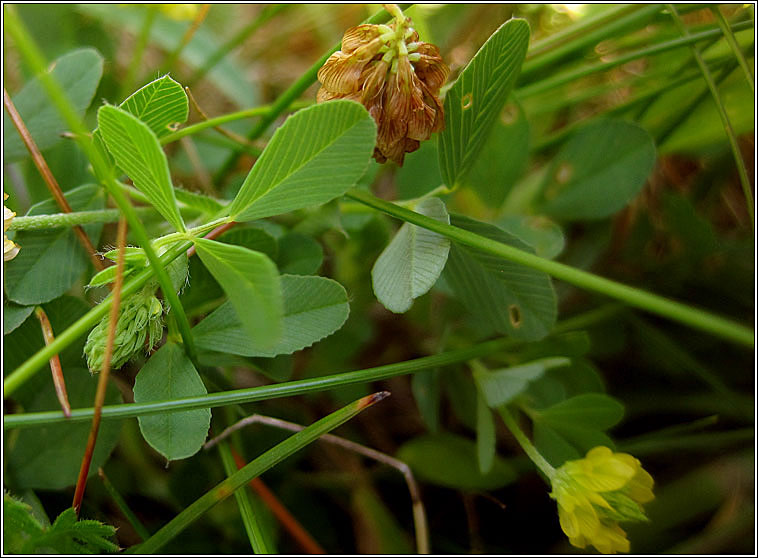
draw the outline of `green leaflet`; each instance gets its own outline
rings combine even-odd
[[[275,133],[261,156],[256,162],[228,210],[232,220],[249,221],[323,203],[343,194],[355,184],[365,172],[374,148],[376,133],[376,125],[363,106],[353,101],[335,100],[301,110],[289,117]]]
[[[442,433],[416,437],[399,448],[397,458],[407,463],[418,477],[432,483],[451,488],[475,491],[499,488],[511,483],[517,478],[516,472],[508,462],[496,456],[490,470],[485,474],[480,473],[477,463],[477,450],[474,442],[466,438],[449,433]]]
[[[230,302],[247,335],[259,347],[270,350],[281,340],[283,308],[281,284],[276,266],[266,255],[240,246],[233,246],[210,240],[195,239],[197,254],[210,272],[226,292]]]
[[[58,490],[75,485],[91,425],[87,422],[54,425],[22,431],[6,450],[6,484],[17,491],[24,488]],[[98,379],[83,368],[63,365],[63,371],[71,408],[90,407],[94,398]],[[121,421],[107,421],[101,425],[89,475],[95,474],[98,467],[103,465],[118,441],[121,428]],[[26,412],[61,409],[48,374],[47,381],[37,385],[36,390],[28,399],[23,399]],[[121,396],[115,385],[110,384],[106,393],[105,405],[121,403]]]
[[[31,305],[46,302],[58,297],[70,289],[88,267],[89,257],[70,228],[33,231],[18,231],[13,239],[21,248],[16,258],[4,264],[6,294],[9,299],[20,304]],[[64,195],[74,211],[94,210],[104,208],[105,201],[102,189],[95,184],[88,184],[70,190]],[[49,199],[31,207],[27,215],[41,215],[60,212],[55,200]],[[96,247],[98,243],[102,224],[91,224],[83,227]]]
[[[128,112],[147,125],[159,139],[173,131],[173,126],[178,123],[183,123],[187,120],[189,109],[188,98],[181,85],[168,76],[164,75],[140,88],[118,106]]]
[[[429,291],[436,282],[445,266],[450,248],[450,241],[444,236],[405,222],[377,260],[372,270],[372,285],[377,299],[389,310],[396,313],[406,312],[411,307],[413,300]],[[433,197],[422,200],[415,208],[417,212],[445,223],[449,224],[450,218],[443,202],[439,198]]]
[[[58,58],[51,66],[50,74],[59,84],[80,115],[84,113],[91,102],[101,78],[103,70],[103,57],[91,47],[72,51]],[[69,129],[61,119],[56,108],[50,101],[38,77],[27,83],[12,99],[17,110],[39,149],[43,151],[53,146],[63,139],[61,133]],[[3,118],[4,141],[3,146],[4,163],[9,163],[27,156],[28,152],[9,117],[4,113]]]
[[[34,305],[26,306],[19,305],[4,298],[3,303],[3,335],[6,335],[10,333],[19,326],[30,316],[34,309]]]
[[[583,219],[598,219],[610,216],[628,204],[641,190],[655,163],[656,151],[652,137],[642,128],[626,121],[601,119],[586,126],[571,137],[563,146],[550,165],[540,189],[540,196],[537,202],[537,210],[554,218],[570,220]]]
[[[136,376],[134,388],[134,399],[136,403],[173,399],[208,394],[206,389],[197,371],[188,357],[180,346],[172,342],[168,342],[152,355]],[[195,454],[202,446],[207,436],[211,415],[210,409],[197,409],[195,410],[147,415],[138,417],[140,429],[145,440],[168,460],[182,459]]]
[[[271,348],[265,348],[245,331],[230,302],[226,302],[193,328],[193,335],[199,349],[256,357],[271,357],[283,354],[289,354],[309,346],[338,330],[346,321],[349,311],[348,297],[344,288],[337,282],[327,278],[310,276],[282,275],[281,281],[284,306],[282,338]]]
[[[558,466],[567,460],[583,457],[589,449],[602,444],[615,450],[614,442],[603,432],[616,424],[623,418],[624,406],[615,399],[607,395],[598,393],[588,393],[575,396],[557,403],[545,409],[533,413],[534,429],[534,441],[537,448],[552,465]]]
[[[528,47],[530,32],[528,23],[522,19],[511,19],[495,31],[472,59],[446,94],[444,106],[446,118],[446,127],[439,137],[439,147],[440,167],[444,181],[450,187],[455,186],[470,169],[480,154],[493,126],[508,98],[517,78]]]
[[[522,108],[515,102],[505,103],[481,148],[481,152],[474,162],[468,173],[459,180],[474,190],[478,196],[488,207],[499,208],[523,174],[529,161],[530,133],[530,126]]]
[[[208,215],[213,215],[220,211],[223,207],[223,204],[218,200],[214,198],[179,188],[175,188],[174,193],[177,200],[189,207],[203,212]]]
[[[179,212],[170,176],[167,160],[155,134],[149,126],[125,110],[114,106],[102,106],[98,112],[98,126],[106,145],[117,164],[133,180],[135,187],[145,194],[156,209],[179,231],[185,231],[186,227]]]
[[[547,217],[540,216],[507,215],[497,220],[495,224],[500,228],[513,235],[532,247],[538,256],[551,259],[556,258],[563,250],[565,246],[565,239],[562,228]]]
[[[525,391],[529,383],[542,377],[546,370],[553,368],[566,366],[570,363],[569,359],[561,357],[546,358],[512,367],[491,371],[480,369],[474,370],[474,378],[480,393],[489,407],[497,407],[508,403]]]
[[[311,236],[295,232],[289,232],[278,239],[278,251],[277,264],[281,272],[285,274],[310,275],[316,273],[320,267],[322,263],[324,255],[322,246]]]
[[[548,334],[555,323],[557,312],[557,303],[550,277],[546,274],[483,252],[453,243],[444,276],[453,288],[458,298],[476,315],[485,320],[499,332],[508,334],[520,340],[537,340]],[[494,226],[461,216],[451,215],[451,224],[503,243],[508,244],[525,251],[532,252],[531,248],[517,238]]]

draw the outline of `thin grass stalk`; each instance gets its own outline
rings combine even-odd
[[[125,79],[121,88],[120,98],[125,99],[133,90],[137,81],[139,71],[144,53],[150,38],[150,33],[158,11],[159,7],[156,3],[145,6],[144,19],[137,37],[135,45]]]
[[[605,63],[588,65],[532,83],[516,89],[514,94],[517,98],[521,99],[536,95],[588,76],[611,69],[638,59],[685,47],[701,41],[721,36],[722,32],[719,28],[660,43],[651,47],[632,52]],[[752,28],[752,22],[739,22],[730,28],[734,31]]]
[[[305,553],[310,554],[326,554],[326,552],[313,538],[267,486],[259,476],[249,481],[249,485],[256,493],[266,505],[290,536],[298,543]],[[240,454],[236,451],[234,446],[230,445],[231,452],[238,470],[244,467],[245,461]]]
[[[205,19],[210,8],[210,4],[202,4],[200,9],[190,25],[183,35],[181,40],[163,64],[163,68],[160,74],[164,74],[172,71],[182,52],[192,39],[202,23]]]
[[[217,49],[193,75],[187,81],[187,86],[192,87],[208,73],[219,62],[228,54],[243,43],[249,36],[280,12],[291,6],[287,4],[278,4],[264,7],[255,19],[242,28],[233,36]]]
[[[741,48],[737,42],[733,32],[718,6],[713,5],[709,8],[715,16],[721,30],[738,62],[744,73],[753,95],[755,95],[754,77],[743,53]]]
[[[739,147],[735,133],[715,82],[696,44],[691,44],[691,49],[710,91],[716,105],[734,157],[747,207],[752,229],[755,230],[754,201],[750,181],[742,154]],[[677,27],[685,38],[692,37],[681,18],[675,5],[669,4],[669,9]]]
[[[106,475],[102,468],[98,468],[98,474],[106,490],[113,500],[116,505],[135,531],[142,541],[146,540],[150,537],[150,533],[144,525],[130,508],[127,503]]]
[[[274,553],[268,545],[258,520],[255,515],[249,493],[244,486],[234,492],[235,498],[240,511],[240,515],[253,551],[256,554],[269,554]],[[228,443],[223,441],[218,447],[226,476],[231,477],[239,468],[237,466]]]
[[[459,349],[397,363],[360,370],[316,377],[264,386],[227,391],[166,401],[112,405],[103,407],[103,419],[121,419],[176,411],[218,407],[286,397],[327,390],[348,385],[381,380],[429,369],[441,367],[495,354],[519,345],[519,342],[509,338],[500,338]],[[90,408],[72,409],[71,419],[65,419],[59,411],[53,411],[6,415],[3,418],[5,429],[38,426],[53,424],[67,420],[71,422],[86,421],[92,417],[93,410]]]
[[[661,10],[661,5],[636,5],[630,6],[616,6],[592,18],[582,18],[573,26],[544,40],[537,43],[530,48],[522,68],[520,80],[528,81],[529,76],[579,51],[594,45],[607,38],[618,36],[621,31],[634,26],[641,26],[657,15]]]

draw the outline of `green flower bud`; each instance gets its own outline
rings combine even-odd
[[[115,331],[110,367],[117,370],[140,351],[150,351],[160,341],[163,331],[163,308],[160,301],[154,296],[154,286],[148,286],[142,291],[127,297],[122,303]],[[85,344],[84,351],[89,368],[93,373],[101,370],[104,356],[109,324],[109,316],[105,316],[90,333]]]

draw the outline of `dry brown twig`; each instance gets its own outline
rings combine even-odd
[[[56,354],[49,360],[50,364],[53,382],[57,398],[60,403],[64,416],[68,418],[71,416],[71,410],[59,356]],[[54,333],[48,317],[42,308],[39,306],[35,308],[35,314],[40,322],[43,337],[46,345],[51,344],[54,340]]]

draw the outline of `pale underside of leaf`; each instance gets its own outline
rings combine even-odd
[[[429,291],[436,281],[444,268],[450,248],[450,242],[446,237],[405,222],[379,257],[372,270],[372,285],[378,300],[389,310],[396,313],[403,313],[411,307],[413,300]],[[423,199],[416,208],[417,212],[445,223],[449,225],[449,216],[442,201],[438,197]]]

